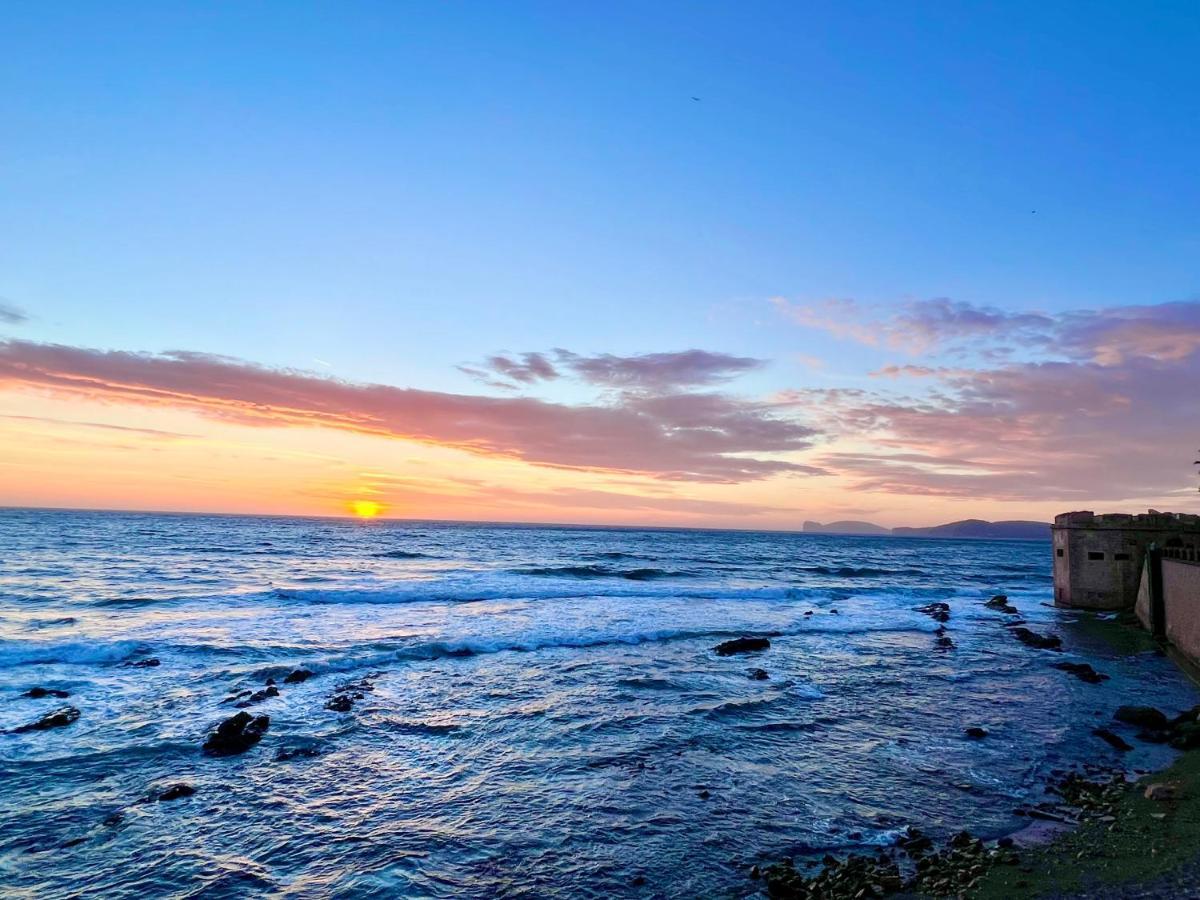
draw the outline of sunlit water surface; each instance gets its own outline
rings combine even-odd
[[[758,533],[497,526],[0,510],[0,729],[12,729],[69,702],[82,712],[72,726],[40,732],[0,734],[0,884],[7,897],[739,896],[756,891],[746,872],[753,863],[889,842],[903,825],[996,835],[1020,826],[1014,807],[1038,798],[1048,770],[1082,760],[1116,761],[1116,753],[1090,734],[1122,702],[1152,702],[1171,711],[1198,702],[1190,683],[1135,633],[1111,621],[1051,609],[1049,542],[937,541]],[[254,707],[272,719],[264,741],[242,756],[213,759],[199,753],[207,731],[235,711],[224,699],[302,666],[319,674]],[[1037,651],[1016,642],[982,600],[1005,592],[1034,630],[1061,635],[1065,653]],[[731,635],[776,632],[766,653],[721,658],[711,648]],[[346,713],[324,708],[340,683],[376,672],[375,688]],[[913,608],[936,599],[950,603],[953,649],[935,649],[935,621]],[[1061,660],[1089,661],[1112,680],[1091,686],[1049,666]],[[152,791],[177,782],[193,784],[196,795],[167,803],[138,803]],[[1143,744],[1124,761],[1131,766],[1161,766],[1171,751]],[[34,685],[71,691],[69,701],[21,696]],[[318,748],[314,758],[275,759],[280,748]],[[990,730],[985,741],[968,740],[962,730],[978,724]],[[158,667],[125,665],[153,656]]]

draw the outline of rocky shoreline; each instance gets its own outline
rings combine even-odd
[[[1031,854],[1047,854],[1054,859],[1058,837],[1085,826],[1113,831],[1135,792],[1151,803],[1174,804],[1182,798],[1181,782],[1168,780],[1132,787],[1123,768],[1089,764],[1070,770],[1055,770],[1043,788],[1048,799],[1016,809],[1013,814],[1027,818],[1031,825],[987,842],[963,830],[939,844],[919,828],[910,825],[891,847],[881,847],[873,853],[827,854],[821,859],[799,864],[789,857],[764,867],[751,866],[748,878],[761,883],[768,897],[786,900],[866,900],[891,896],[971,897],[987,889],[990,880],[1027,894],[1034,886],[1028,877],[1036,872]],[[1135,739],[1190,751],[1200,748],[1200,705],[1172,718],[1150,706],[1121,706],[1112,717],[1115,724],[1139,728]],[[1056,635],[1041,635],[1027,628],[1005,595],[996,595],[982,604],[1008,618],[1002,624],[1014,638],[1037,652],[1060,653],[1063,640]],[[936,601],[914,609],[939,623],[935,633],[934,649],[953,650],[955,645],[949,633],[951,605]],[[1057,662],[1050,666],[1089,684],[1099,685],[1109,678],[1085,663]],[[1123,754],[1134,747],[1108,727],[1096,727],[1092,734]],[[963,734],[975,740],[984,740],[989,732],[980,726],[967,726]],[[1196,766],[1200,754],[1185,752],[1184,759]],[[1168,813],[1151,812],[1150,821],[1161,821]],[[1196,868],[1200,873],[1200,846],[1196,847]],[[1172,897],[1178,894],[1150,894],[1144,896]]]

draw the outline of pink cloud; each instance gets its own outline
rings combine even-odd
[[[772,457],[810,447],[816,431],[778,413],[769,405],[720,395],[694,394],[623,398],[608,404],[566,405],[522,397],[488,397],[346,382],[298,371],[271,369],[236,359],[189,352],[154,354],[95,350],[21,341],[0,342],[0,387],[44,389],[96,399],[186,408],[210,416],[252,425],[327,427],[431,443],[548,466],[646,475],[665,480],[735,483],[784,474],[817,474],[819,469]]]

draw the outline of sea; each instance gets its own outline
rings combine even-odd
[[[1139,742],[1110,716],[1121,703],[1151,703],[1171,713],[1200,703],[1195,686],[1139,631],[1108,616],[1054,609],[1049,542],[830,536],[793,533],[157,514],[0,509],[0,893],[7,898],[440,897],[746,897],[762,892],[749,870],[786,857],[802,862],[887,845],[909,824],[943,837],[964,829],[988,838],[1010,833],[1026,823],[1014,810],[1040,800],[1050,772],[1090,762],[1151,770],[1170,763],[1171,749]],[[239,755],[212,758],[201,751],[207,735],[273,678],[277,692],[245,708],[270,720],[261,742]],[[1016,621],[1063,640],[1061,653],[1026,647],[1007,626]],[[739,636],[767,636],[769,649],[722,657],[713,647]],[[67,705],[80,715],[64,728],[17,730]],[[1051,665],[1087,661],[1109,679],[1091,685]],[[1136,746],[1124,756],[1092,734],[1099,724],[1114,728]],[[927,604],[949,605],[942,647]],[[1019,616],[984,606],[1002,592]],[[171,800],[157,799],[177,783],[195,791]],[[69,693],[68,698],[26,696],[35,687]],[[298,668],[314,674],[300,683],[283,681]]]

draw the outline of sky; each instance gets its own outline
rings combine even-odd
[[[1200,441],[1200,73],[1200,16],[1193,3],[691,3],[106,2],[11,5],[0,48],[0,505],[496,520],[773,528],[844,519],[923,525],[964,518],[1044,520],[1067,509],[1200,511],[1195,460]]]

